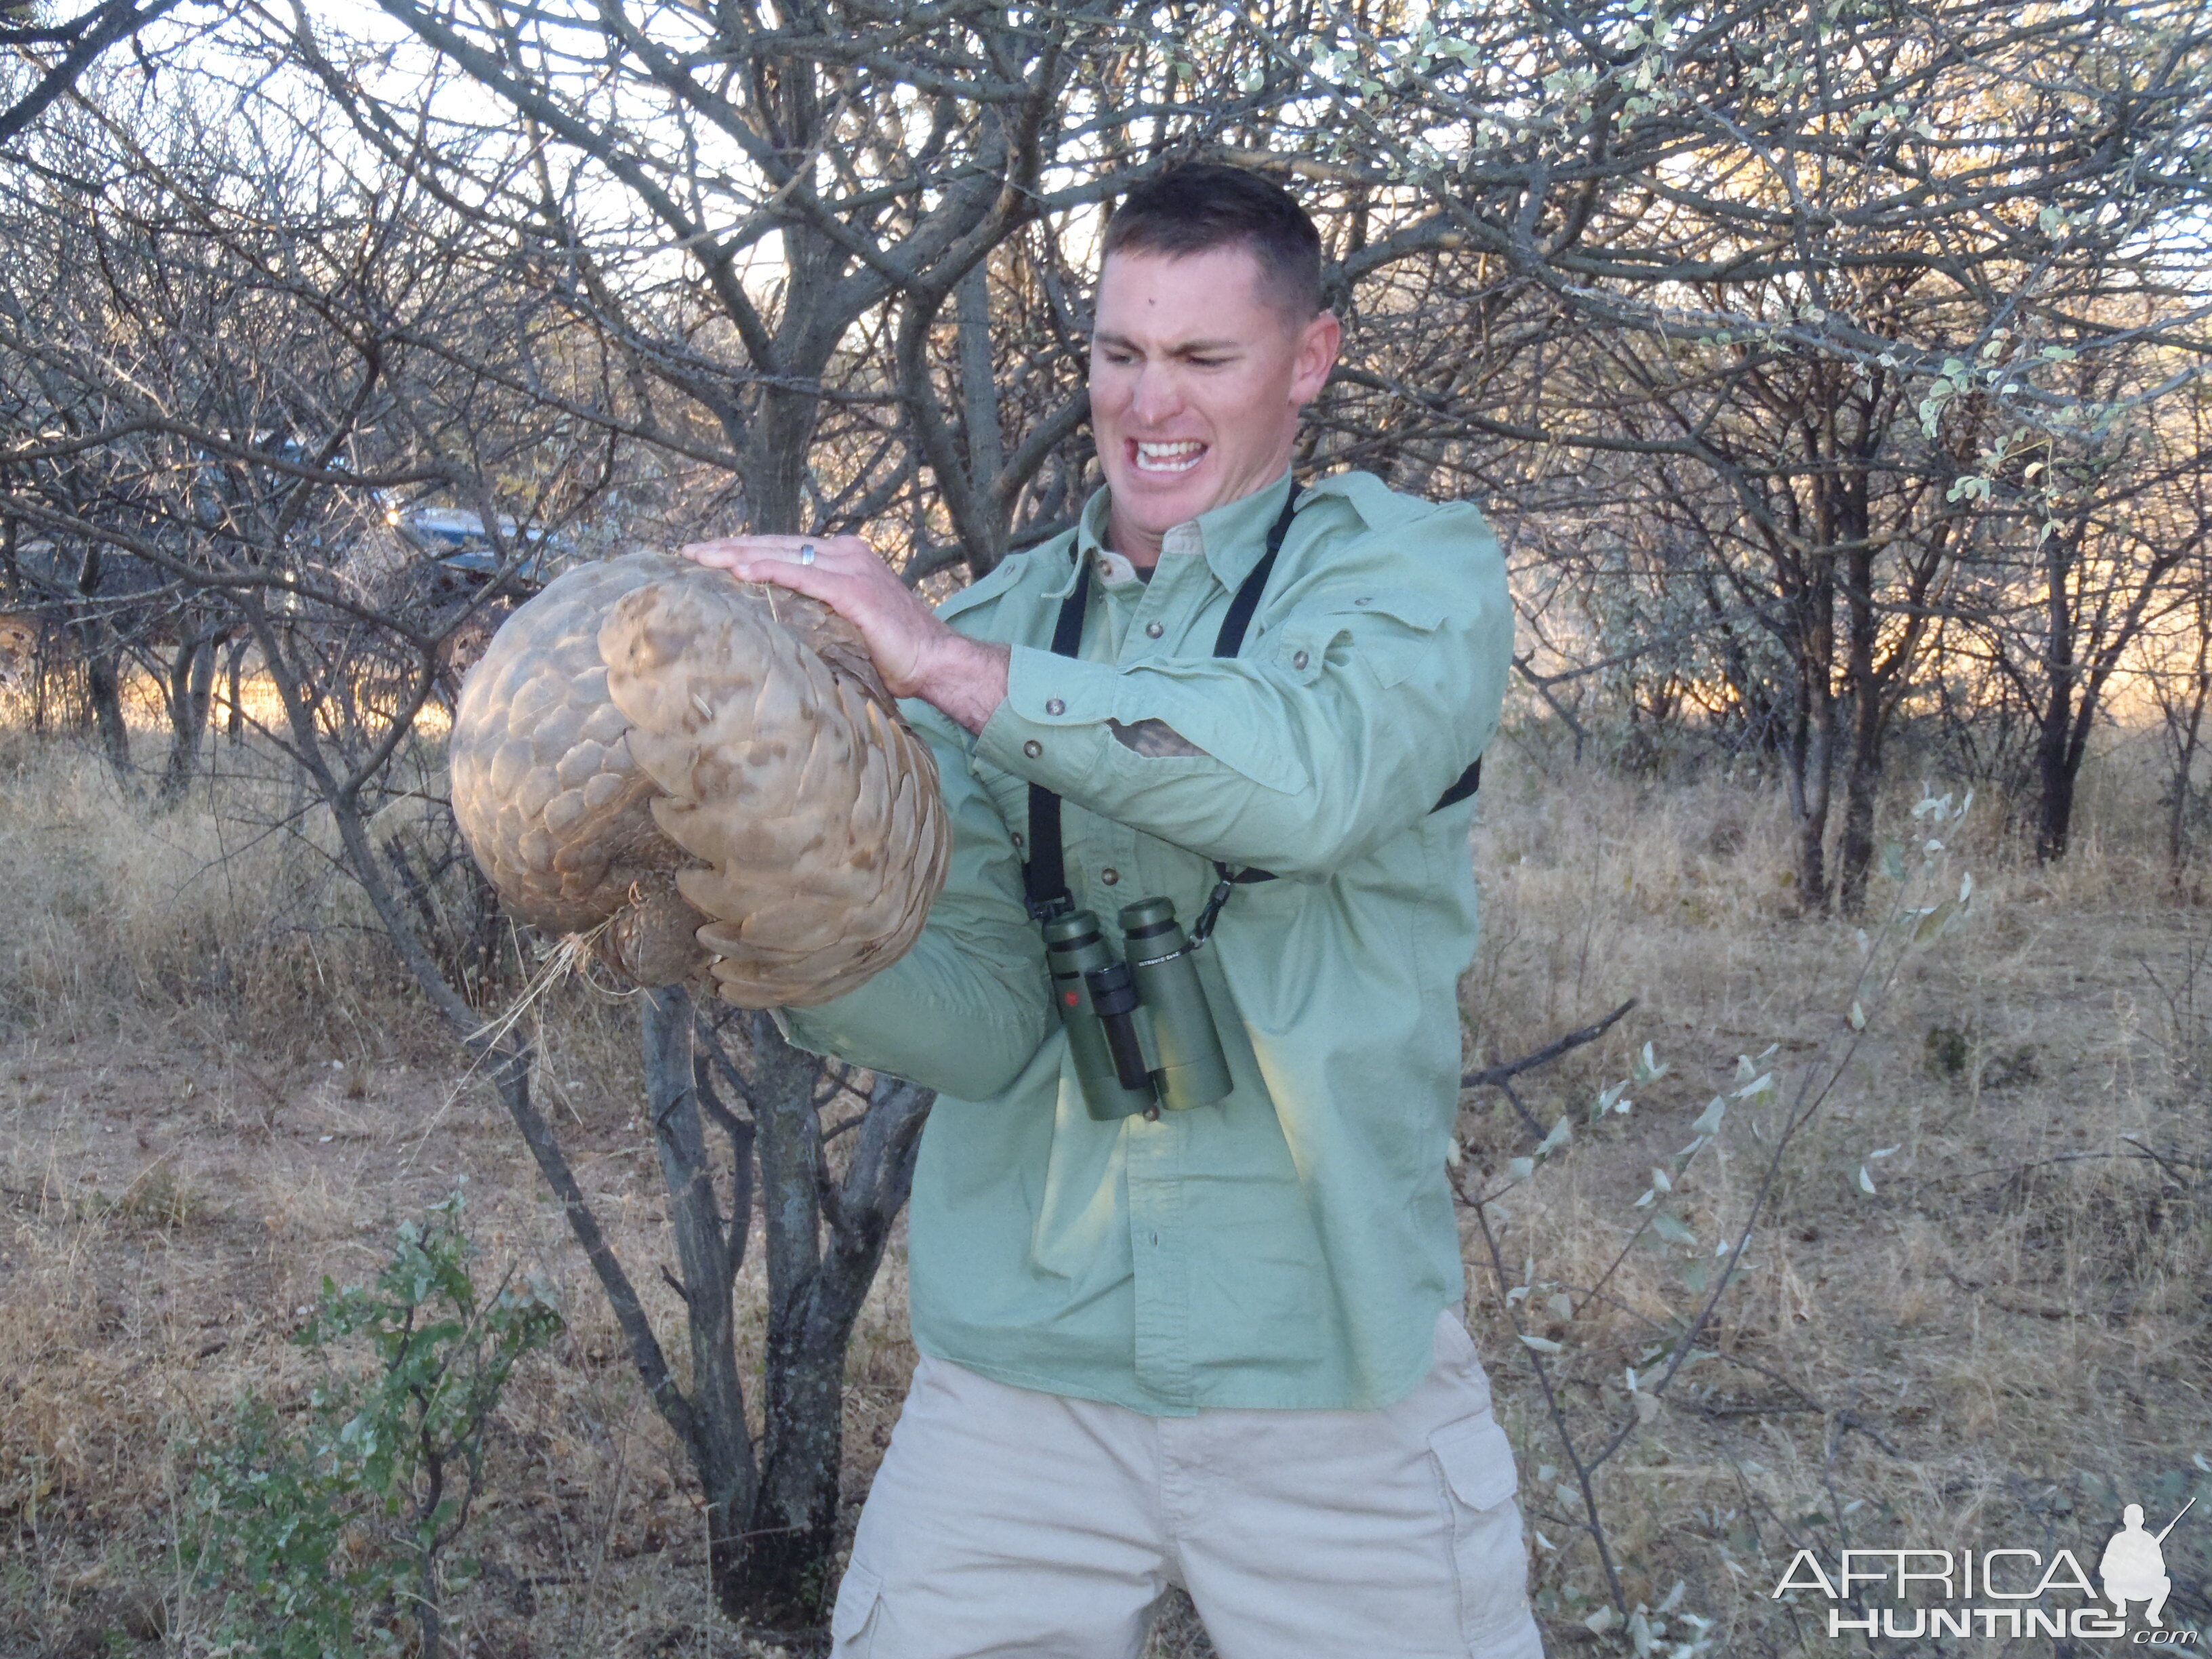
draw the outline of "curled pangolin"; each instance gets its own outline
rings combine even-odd
[[[854,629],[819,602],[660,555],[636,554],[566,572],[507,620],[464,684],[449,746],[453,809],[471,850],[514,915],[553,933],[595,934],[596,953],[641,984],[672,983],[711,973],[724,1000],[742,1006],[808,1006],[844,994],[899,957],[912,944],[944,879],[951,841],[930,750],[902,721]]]

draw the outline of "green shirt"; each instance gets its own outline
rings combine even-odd
[[[1106,492],[1092,496],[1079,528],[1003,564],[939,609],[960,632],[1012,646],[1008,696],[976,738],[915,702],[904,711],[933,746],[956,836],[949,881],[913,951],[847,997],[783,1015],[794,1042],[940,1091],[921,1143],[909,1221],[912,1329],[921,1349],[1009,1383],[1177,1416],[1204,1407],[1374,1408],[1405,1396],[1430,1367],[1435,1316],[1464,1293],[1459,1236],[1445,1166],[1462,1060],[1455,989],[1476,944],[1469,803],[1430,811],[1495,732],[1510,662],[1512,617],[1499,545],[1473,505],[1419,501],[1354,472],[1306,490],[1237,659],[1210,655],[1232,592],[1261,556],[1289,477],[1171,531],[1149,583],[1101,546]],[[1165,894],[1188,927],[1217,879],[1211,860],[1273,871],[1280,879],[1236,887],[1198,963],[1237,1087],[1218,1105],[1102,1123],[1087,1115],[1047,989],[1040,934],[1025,914],[1020,864],[1031,780],[1060,793],[1069,889],[1114,939],[1121,905]],[[1060,605],[1077,579],[1094,581],[1079,659],[1048,651]]]

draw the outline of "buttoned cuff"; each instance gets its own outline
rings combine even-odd
[[[1094,779],[1117,745],[1106,722],[1116,717],[1115,702],[1121,675],[1113,665],[1074,659],[1029,646],[1011,647],[1006,696],[976,737],[975,755],[1006,771],[1066,795]]]

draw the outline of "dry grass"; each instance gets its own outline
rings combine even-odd
[[[1796,1614],[1767,1596],[1795,1550],[2012,1544],[2074,1549],[2092,1568],[2126,1500],[2169,1516],[2191,1492],[2212,1492],[2205,1385],[2212,1113],[2202,1069],[2212,1001],[2212,916],[2186,902],[2128,816],[2133,777],[2106,774],[2106,816],[2060,871],[2025,868],[1985,813],[1951,849],[1980,884],[1965,921],[1911,957],[1884,997],[1866,996],[1869,1026],[1820,1112],[1780,1159],[1744,1275],[1659,1415],[1598,1474],[1597,1488],[1628,1601],[1659,1604],[1678,1580],[1725,1652],[1821,1650],[1826,1607]],[[1585,1299],[1644,1214],[1634,1203],[1713,1094],[1733,1086],[1736,1056],[1769,1048],[1785,1102],[1745,1106],[1684,1184],[1680,1212],[1706,1248],[1738,1233],[1765,1177],[1775,1127],[1797,1078],[1834,1074],[1863,953],[1850,926],[1796,918],[1782,806],[1718,785],[1657,791],[1589,775],[1544,780],[1525,771],[1491,794],[1480,837],[1491,935],[1465,989],[1474,1044],[1486,1060],[1636,996],[1630,1019],[1534,1086],[1539,1119],[1580,1109],[1650,1041],[1673,1073],[1496,1206],[1510,1279],[1534,1283],[1522,1328],[1559,1343],[1565,1418],[1585,1446],[1632,1412],[1624,1374],[1695,1300],[1675,1278],[1683,1252],[1632,1250],[1597,1301]],[[1604,1583],[1563,1483],[1568,1462],[1499,1306],[1480,1237],[1470,1232],[1474,1321],[1524,1460],[1524,1489],[1553,1637],[1574,1638]],[[2174,1619],[2201,1626],[2212,1608],[2210,1530],[2168,1540]],[[1470,1161],[1493,1170],[1529,1146],[1516,1119],[1485,1100],[1468,1116]],[[1876,883],[1876,908],[1895,903],[1895,884]]]
[[[157,820],[123,801],[88,757],[20,741],[0,746],[0,864],[16,922],[0,955],[0,1654],[201,1653],[210,1610],[179,1583],[169,1516],[174,1442],[250,1388],[283,1401],[307,1386],[307,1358],[285,1340],[320,1279],[372,1274],[398,1220],[466,1178],[471,1225],[496,1270],[514,1262],[562,1286],[572,1322],[556,1352],[520,1376],[501,1421],[481,1546],[493,1569],[456,1610],[470,1652],[489,1656],[736,1653],[705,1601],[698,1515],[680,1455],[640,1397],[611,1326],[488,1088],[463,1076],[307,839],[246,834],[287,803],[250,779]],[[1597,1477],[1609,1538],[1631,1599],[1659,1603],[1678,1579],[1726,1653],[1826,1650],[1766,1594],[1796,1544],[2101,1543],[2127,1498],[2159,1508],[2212,1451],[2206,1401],[2208,1227],[2200,1170],[2151,1164],[2135,1148],[2207,1154],[2212,921],[2166,882],[2135,781],[2114,767],[2076,857],[2057,872],[2029,868],[1987,823],[1970,823],[1961,853],[1980,884],[1970,916],[1904,971],[1821,1113],[1784,1159],[1745,1276],[1671,1403]],[[1745,1054],[1778,1045],[1784,1079],[1838,1033],[1859,956],[1849,927],[1796,917],[1778,803],[1720,783],[1662,789],[1501,758],[1485,789],[1485,952],[1464,986],[1473,1056],[1518,1054],[1633,995],[1640,1006],[1612,1035],[1530,1083],[1539,1116],[1581,1107],[1650,1041],[1672,1073],[1502,1200],[1504,1255],[1540,1289],[1516,1314],[1561,1346],[1566,1413],[1579,1435],[1627,1409],[1621,1374],[1685,1297],[1669,1258],[1633,1250],[1599,1301],[1562,1318],[1549,1298],[1593,1285],[1640,1216],[1633,1200]],[[627,1006],[570,983],[541,1005],[544,1097],[662,1321],[675,1311],[652,1266],[667,1256]],[[1581,1626],[1600,1575],[1544,1467],[1565,1465],[1470,1231],[1471,1316],[1518,1447],[1553,1647],[1611,1652]],[[851,1358],[848,1498],[858,1507],[911,1367],[896,1243]],[[1765,1161],[1748,1106],[1683,1184],[1686,1218],[1710,1242],[1747,1213]],[[1471,1176],[1529,1150],[1510,1110],[1479,1097],[1464,1121]],[[2182,1618],[2204,1618],[2212,1568],[2193,1520],[2167,1542]],[[1161,1656],[1205,1650],[1185,1613],[1155,1640]],[[761,1285],[747,1277],[749,1358],[757,1364]]]

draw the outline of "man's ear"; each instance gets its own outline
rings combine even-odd
[[[1323,309],[1305,325],[1301,332],[1294,360],[1294,374],[1291,390],[1293,403],[1302,408],[1314,401],[1320,394],[1339,356],[1342,338],[1341,322],[1332,310]]]

